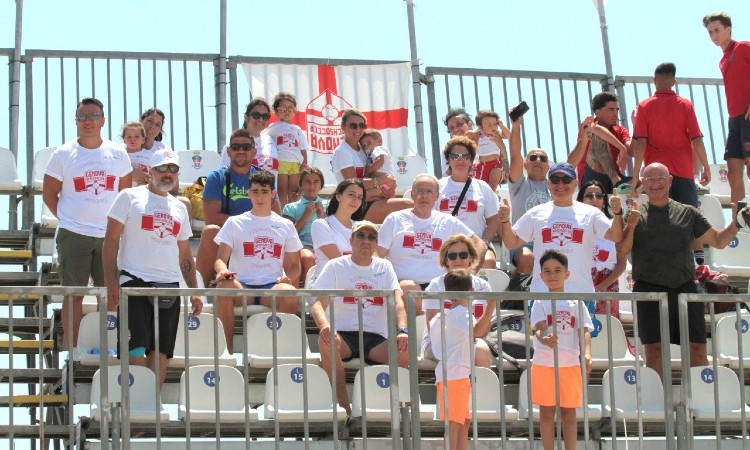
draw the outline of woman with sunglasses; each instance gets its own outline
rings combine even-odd
[[[451,169],[451,175],[439,180],[439,198],[435,205],[435,209],[455,216],[470,228],[476,235],[480,236],[488,247],[482,267],[495,269],[496,259],[494,249],[491,243],[497,232],[498,227],[497,214],[499,206],[498,200],[494,192],[485,181],[471,177],[470,173],[476,153],[476,143],[467,137],[463,136],[452,137],[446,144],[443,153],[445,160]],[[455,206],[460,198],[460,206]]]
[[[361,180],[366,188],[368,201],[365,205],[365,219],[377,224],[382,223],[386,216],[392,212],[413,207],[413,200],[402,198],[388,198],[390,193],[382,191],[380,186],[384,185],[388,187],[388,191],[396,189],[396,178],[392,176],[365,177],[365,166],[367,162],[367,155],[359,142],[367,126],[367,120],[363,113],[355,109],[346,109],[343,114],[341,120],[341,126],[343,133],[343,138],[338,147],[333,151],[332,168],[337,182],[354,178]]]
[[[244,117],[243,128],[247,129],[254,138],[257,151],[256,156],[251,163],[260,168],[270,171],[278,178],[278,168],[279,162],[276,147],[264,133],[262,138],[262,133],[268,126],[271,115],[271,109],[266,100],[260,97],[256,97],[248,103]],[[222,150],[221,166],[228,166],[230,162],[227,145]]]
[[[445,270],[466,269],[474,272],[479,261],[477,250],[469,236],[458,234],[447,239],[442,245],[439,252],[439,266]],[[430,322],[434,316],[440,312],[440,300],[432,299],[424,299],[421,304],[425,314],[426,327],[422,337],[421,348],[423,357],[437,361],[432,350],[429,332]],[[474,300],[472,310],[476,320],[480,323],[486,323],[486,329],[475,330],[475,338],[484,337],[489,330],[490,319],[495,309],[495,300]],[[480,367],[490,367],[490,350],[485,340],[481,339],[475,339],[475,364]],[[431,281],[424,291],[439,292],[445,292],[444,273]],[[490,292],[491,288],[488,282],[475,275],[471,275],[474,292]],[[451,300],[445,300],[444,308],[450,308]],[[486,320],[480,320],[483,316]]]
[[[627,255],[619,251],[619,245],[609,240],[597,237],[594,246],[593,252],[591,273],[594,286],[596,292],[619,292],[619,277],[625,271],[627,263]],[[576,196],[578,201],[595,207],[601,210],[609,219],[613,217],[609,209],[609,195],[604,192],[604,188],[598,180],[591,180],[584,183]],[[597,301],[595,309],[595,313],[605,314],[608,304],[612,316],[619,318],[619,301]]]
[[[315,262],[318,268],[322,268],[327,261],[351,253],[352,249],[350,240],[352,232],[352,227],[355,221],[363,220],[364,212],[363,206],[365,203],[366,195],[363,183],[357,179],[347,179],[339,183],[329,201],[326,212],[327,217],[316,219],[311,226],[311,232],[312,240],[315,244],[314,249]]]

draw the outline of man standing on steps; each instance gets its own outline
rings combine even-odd
[[[101,137],[101,130],[105,123],[103,104],[95,98],[84,98],[77,105],[75,117],[79,137],[58,147],[52,154],[44,175],[42,199],[48,208],[59,220],[56,241],[60,281],[63,286],[88,286],[90,276],[96,286],[105,286],[102,261],[102,246],[107,224],[106,215],[118,192],[132,185],[132,169],[128,155],[122,146]],[[76,347],[82,311],[83,296],[64,297],[62,314],[63,342],[66,347],[70,341]],[[72,318],[72,329],[68,328]]]
[[[191,250],[188,240],[192,235],[187,208],[169,193],[178,183],[179,162],[175,153],[170,149],[163,149],[154,153],[150,160],[149,185],[126,189],[117,196],[108,214],[108,221],[103,248],[104,272],[108,295],[108,310],[116,311],[119,304],[119,287],[179,287],[179,282],[182,277],[189,288],[197,288],[196,274]],[[161,386],[166,376],[167,360],[173,356],[180,313],[180,297],[159,297],[158,318],[154,316],[153,297],[129,296],[128,301],[128,329],[130,338],[127,344],[118,342],[119,355],[123,355],[126,344],[130,364],[145,366],[154,371]],[[199,314],[203,308],[201,298],[194,295],[191,299],[193,316]],[[159,328],[158,371],[156,350],[155,327],[157,320]]]

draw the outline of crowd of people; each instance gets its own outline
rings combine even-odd
[[[318,327],[322,367],[339,381],[335,389],[341,406],[351,412],[341,362],[359,356],[372,363],[388,361],[387,339],[396,338],[399,366],[408,364],[405,291],[490,291],[488,283],[473,274],[481,268],[495,268],[500,257],[497,242],[508,248],[516,276],[531,276],[530,291],[543,292],[615,292],[631,251],[635,292],[666,292],[670,298],[670,342],[679,343],[676,294],[695,291],[694,265],[703,263],[703,247],[725,247],[741,228],[734,222],[717,231],[697,210],[698,188],[711,180],[702,135],[691,102],[674,93],[676,67],[666,62],[654,70],[655,93],[635,108],[632,133],[619,124],[618,98],[608,91],[595,95],[566,161],[552,162],[544,148],[521,149],[522,117],[514,114],[508,129],[496,112],[481,109],[473,120],[463,108],[450,110],[444,120],[450,138],[440,153],[443,169],[440,179],[425,173],[414,177],[408,198],[397,198],[391,154],[378,131],[368,127],[366,115],[350,108],[339,117],[343,138],[331,157],[337,187],[327,202],[319,195],[326,181],[321,169],[307,165],[310,147],[303,131],[294,122],[297,101],[292,93],[278,93],[271,104],[259,97],[247,104],[243,127],[234,131],[222,152],[222,165],[208,175],[203,193],[204,224],[195,260],[187,242],[192,235],[190,202],[178,193],[180,164],[174,151],[161,142],[166,115],[155,107],[122,127],[122,145],[102,138],[104,107],[96,98],[82,98],[76,109],[77,138],[56,148],[44,175],[43,200],[60,221],[56,238],[60,279],[66,286],[106,286],[111,310],[118,308],[120,286],[176,286],[181,279],[193,289],[201,276],[205,286],[236,289],[293,290],[307,282],[313,289],[394,290],[397,328],[388,330],[383,297],[360,299],[365,312],[360,325],[355,297],[316,298],[310,311]],[[743,166],[750,164],[750,43],[731,40],[731,19],[724,13],[704,18],[711,39],[725,51],[720,64],[724,76],[730,121],[726,155],[732,192],[732,218],[743,195]],[[419,351],[426,357],[462,366],[462,370],[448,369],[447,399],[466,398],[466,386],[451,384],[453,376],[464,379],[470,365],[490,367],[490,352],[483,340],[473,341],[474,362],[460,349],[445,356],[434,338],[445,339],[449,328],[471,327],[473,337],[487,334],[495,302],[475,301],[473,305],[459,298],[450,303],[426,300],[415,305],[417,314],[426,314],[427,326]],[[542,405],[543,437],[553,433],[554,395],[542,389],[549,381],[550,354],[544,349],[557,346],[566,363],[578,361],[579,343],[559,327],[577,313],[575,303],[535,302],[531,315],[537,351],[531,381]],[[159,297],[159,342],[155,342],[153,306],[145,297],[129,297],[129,362],[161,369],[161,381],[174,346],[181,302]],[[299,313],[299,297],[270,296],[248,297],[217,296],[215,311],[222,325],[229,351],[233,352],[234,308],[250,304],[276,308],[278,312]],[[647,365],[662,373],[658,307],[651,304],[638,307],[639,330]],[[690,310],[690,365],[707,364],[702,303]],[[63,304],[63,328],[69,342],[77,345],[82,297],[71,297]],[[574,428],[574,408],[580,405],[579,384],[564,391],[563,429]],[[644,192],[648,201],[626,213],[624,203]],[[598,311],[617,314],[616,302],[601,302]],[[507,183],[510,199],[498,200],[497,187]],[[199,296],[190,299],[193,315],[203,310]],[[460,347],[465,334],[457,332],[448,339]],[[590,337],[586,333],[585,356],[590,360]],[[575,322],[591,329],[588,315]],[[632,176],[626,171],[633,157]]]

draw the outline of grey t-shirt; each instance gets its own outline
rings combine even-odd
[[[521,176],[515,183],[511,182],[508,183],[512,212],[512,223],[514,223],[530,209],[536,206],[547,202],[551,200],[546,180],[537,181],[529,180],[523,172]]]
[[[674,288],[681,286],[695,277],[692,245],[695,238],[701,236],[712,227],[705,218],[695,207],[671,200],[665,207],[658,207],[646,202],[640,206],[641,217],[634,231],[632,253],[632,272],[634,280]]]

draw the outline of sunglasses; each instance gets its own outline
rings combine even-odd
[[[260,113],[256,111],[254,111],[247,114],[248,115],[253,119],[258,120],[258,119],[262,119],[263,121],[267,121],[271,118],[269,113]]]
[[[449,155],[450,159],[455,160],[469,160],[472,156],[468,153],[450,153]]]
[[[469,258],[469,252],[465,251],[461,251],[463,252],[450,252],[446,255],[449,260],[453,261],[460,257],[461,261]]]
[[[360,232],[354,233],[354,237],[361,240],[365,240],[366,239],[371,242],[376,242],[378,238],[377,237],[376,235],[368,233]]]
[[[254,149],[256,145],[252,144],[231,144],[230,147],[233,151],[248,151],[248,152]]]
[[[531,162],[535,162],[535,161],[539,160],[543,163],[549,162],[548,161],[548,157],[545,155],[532,154],[528,156],[528,160]]]
[[[561,176],[563,177],[555,176],[551,176],[547,179],[553,184],[558,184],[561,182],[567,185],[572,183],[574,180],[574,178],[569,176]]]
[[[92,113],[86,114],[82,113],[78,113],[75,115],[75,119],[80,122],[91,121],[96,121],[100,120],[103,116],[103,114],[99,113]]]
[[[176,165],[170,164],[168,165],[162,165],[154,167],[153,169],[160,173],[165,173],[168,171],[172,173],[178,173],[180,168]]]
[[[604,194],[602,193],[596,193],[588,192],[590,193],[585,193],[584,196],[585,199],[594,199],[594,198],[598,199],[602,199],[604,198]]]
[[[360,123],[349,123],[348,122],[347,127],[353,130],[361,129],[365,129],[367,127],[366,123],[362,122]]]

